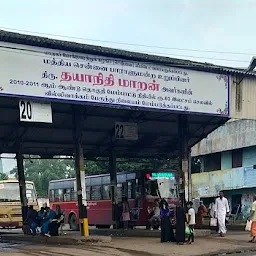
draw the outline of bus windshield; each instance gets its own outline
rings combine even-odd
[[[20,200],[19,183],[15,182],[10,182],[6,183],[1,183],[0,186],[0,202],[19,202]],[[32,203],[36,201],[36,196],[34,186],[33,184],[27,183],[26,186],[26,198],[27,196],[28,203]]]
[[[154,197],[165,198],[177,198],[178,196],[178,190],[177,183],[175,177],[160,177],[152,178],[154,177],[150,178],[146,183],[146,195]]]

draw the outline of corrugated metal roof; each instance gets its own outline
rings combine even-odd
[[[109,57],[117,58],[121,58],[129,60],[137,61],[150,62],[156,64],[166,65],[168,66],[185,68],[202,71],[208,72],[212,72],[230,74],[238,74],[243,75],[247,71],[244,69],[220,66],[208,63],[204,63],[181,59],[159,56],[140,53],[98,46],[78,43],[67,41],[52,39],[49,38],[23,34],[0,30],[0,41],[42,47],[82,53],[98,55]],[[256,76],[256,72],[250,72],[246,75],[251,76]]]

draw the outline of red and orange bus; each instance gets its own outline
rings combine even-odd
[[[131,209],[136,217],[135,224],[137,226],[146,226],[148,223],[148,208],[152,207],[156,198],[164,198],[168,200],[169,205],[174,207],[177,203],[179,199],[179,179],[178,172],[174,170],[155,170],[132,172],[125,172],[117,173],[117,197],[120,202],[123,195],[128,198]],[[89,225],[98,227],[99,228],[109,228],[112,224],[112,207],[110,191],[110,174],[104,174],[102,175],[88,176],[85,178],[86,186],[87,208]],[[49,182],[49,195],[50,207],[55,208],[58,203],[65,212],[65,222],[70,225],[71,230],[78,230],[78,211],[77,202],[76,181],[73,177],[72,179],[54,180]]]

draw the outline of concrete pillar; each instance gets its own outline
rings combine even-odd
[[[26,183],[24,171],[23,156],[21,148],[21,146],[19,146],[18,151],[16,154],[17,166],[18,173],[18,177],[20,196],[21,205],[22,215],[22,219],[23,223],[26,221],[28,209],[26,193]]]
[[[191,161],[189,161],[189,157],[188,138],[188,132],[187,115],[179,115],[178,120],[179,137],[180,145],[180,151],[179,155],[180,159],[180,169],[181,171],[180,176],[181,180],[180,193],[180,197],[183,205],[185,206],[185,203],[189,201],[189,168],[190,170],[189,165],[191,165]]]
[[[72,105],[73,125],[73,137],[75,152],[75,168],[76,176],[77,192],[77,196],[79,215],[80,228],[81,236],[89,236],[89,231],[87,213],[86,189],[85,182],[85,176],[84,159],[82,143],[82,132],[83,126],[82,128],[84,117],[84,108],[80,106],[76,105],[74,105],[73,107]]]
[[[114,228],[119,228],[120,224],[116,218],[117,204],[118,204],[117,199],[117,181],[116,162],[116,156],[114,147],[111,146],[109,152],[110,153],[109,158],[109,171],[110,175],[111,191],[112,212],[113,229]]]

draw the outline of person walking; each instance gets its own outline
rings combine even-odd
[[[191,233],[188,238],[188,243],[190,244],[194,242],[194,227],[196,223],[195,220],[195,211],[193,207],[193,202],[191,201],[187,203],[188,211],[188,227],[190,228],[191,232]]]
[[[253,199],[253,201],[251,209],[250,215],[248,219],[250,221],[252,221],[251,228],[251,235],[252,239],[250,240],[249,241],[249,242],[254,243],[256,238],[256,196],[254,196]]]
[[[168,202],[164,199],[163,198],[160,202],[159,206],[160,210],[161,226],[161,243],[166,242],[172,242],[175,240],[174,235],[173,229],[171,225],[170,218],[170,210],[168,206]]]
[[[219,228],[218,232],[222,238],[223,237],[224,237],[227,231],[226,226],[226,217],[229,213],[230,209],[229,208],[228,200],[224,197],[224,192],[222,191],[219,192],[219,196],[216,200],[215,205],[215,212],[214,217],[216,217],[218,222],[218,226]]]

